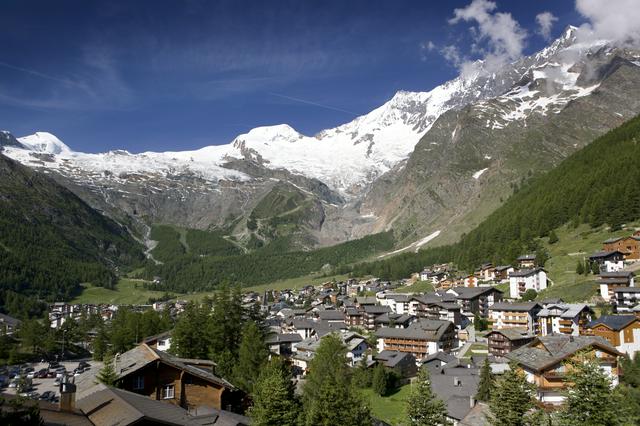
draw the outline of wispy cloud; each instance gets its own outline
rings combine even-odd
[[[358,114],[354,112],[324,104],[308,100],[276,93],[269,92],[268,94],[273,96],[292,101],[322,108],[339,112],[342,112],[353,116],[357,116]]]
[[[579,37],[590,39],[605,39],[624,44],[630,44],[636,46],[640,46],[640,8],[637,0],[610,0],[606,1],[596,0],[576,0],[576,9],[583,16],[590,21],[580,27]]]
[[[538,29],[537,31],[545,40],[549,40],[551,36],[551,32],[554,22],[558,21],[558,18],[548,11],[546,11],[536,15],[536,21],[538,25]]]

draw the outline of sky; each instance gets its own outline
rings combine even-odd
[[[365,0],[180,1],[2,0],[0,10],[0,127],[19,137],[39,131],[52,132],[76,151],[97,152],[123,148],[132,152],[182,150],[227,143],[254,127],[286,123],[307,136],[349,121],[382,105],[399,90],[426,91],[469,70],[476,58],[498,64],[535,52],[559,35],[568,24],[609,28],[606,19],[618,19],[590,0],[559,0],[513,1],[466,0],[460,1]],[[601,4],[628,3],[635,0],[610,0]]]

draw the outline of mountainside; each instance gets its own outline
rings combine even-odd
[[[19,139],[0,133],[0,143],[7,155],[30,167],[41,168],[93,206],[145,234],[150,224],[159,223],[202,229],[217,228],[248,248],[286,239],[291,248],[302,249],[329,245],[392,228],[402,245],[436,244],[451,241],[477,224],[509,196],[514,185],[529,176],[549,169],[586,143],[640,112],[640,53],[615,47],[603,40],[586,42],[576,39],[576,29],[570,26],[562,36],[542,51],[489,73],[479,61],[472,75],[461,76],[427,92],[399,92],[384,105],[352,121],[309,138],[287,125],[260,127],[239,136],[227,145],[205,147],[196,151],[132,154],[123,150],[96,154],[76,153],[50,133],[40,133]]]
[[[140,264],[144,259],[141,245],[132,238],[125,228],[95,211],[70,191],[38,172],[29,169],[0,154],[0,306],[15,312],[20,309],[15,299],[26,298],[28,304],[39,298],[53,301],[59,298],[67,298],[79,289],[79,285],[83,281],[110,288],[115,282],[114,269]]]
[[[408,243],[435,232],[442,233],[433,244],[452,242],[476,225],[513,192],[513,188],[532,176],[553,168],[563,159],[595,138],[640,112],[640,64],[638,52],[616,48],[603,42],[577,43],[571,27],[561,39],[540,53],[522,61],[527,70],[513,87],[500,96],[468,105],[461,109],[444,113],[420,141],[404,167],[377,180],[363,202],[363,208],[378,216],[380,229],[393,228],[400,239]]]
[[[405,254],[379,262],[358,265],[353,269],[356,274],[371,274],[386,278],[398,278],[421,269],[426,265],[452,261],[469,272],[483,263],[490,261],[496,264],[510,264],[518,256],[524,253],[540,250],[538,238],[546,236],[553,230],[566,224],[573,227],[583,223],[595,228],[607,225],[613,230],[619,229],[621,225],[640,218],[640,167],[640,115],[601,137],[568,158],[551,171],[526,183],[498,209],[491,214],[477,227],[466,235],[456,244],[424,249],[417,253]]]

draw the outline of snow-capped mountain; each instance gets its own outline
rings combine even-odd
[[[115,208],[151,221],[205,227],[223,223],[230,217],[248,217],[259,201],[274,189],[275,182],[287,182],[296,191],[319,202],[314,211],[317,242],[338,241],[414,219],[395,212],[407,202],[398,199],[400,185],[414,190],[425,182],[425,176],[436,176],[453,167],[467,179],[456,186],[480,185],[492,176],[496,167],[509,152],[518,148],[491,142],[524,129],[536,129],[562,119],[579,99],[595,99],[607,109],[614,100],[601,96],[603,82],[610,80],[620,66],[640,68],[637,52],[617,48],[601,40],[585,42],[577,39],[577,29],[569,26],[562,36],[540,52],[497,69],[488,69],[486,63],[476,62],[473,73],[453,79],[427,92],[399,92],[382,106],[345,124],[310,136],[301,134],[287,124],[255,128],[225,145],[209,146],[195,151],[130,153],[124,150],[97,154],[75,152],[53,135],[43,132],[5,142],[0,137],[0,146],[6,155],[23,163],[49,172],[101,209]],[[640,112],[640,107],[630,103],[615,121],[607,116],[586,126],[591,129],[580,134],[569,149],[548,146],[549,165],[625,118]],[[452,179],[444,178],[413,194],[412,204],[442,191],[446,199]],[[470,147],[482,136],[482,147],[469,154]],[[394,188],[395,196],[389,196],[390,188]]]

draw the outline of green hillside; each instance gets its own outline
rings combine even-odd
[[[638,165],[640,158],[640,118],[636,117],[599,138],[583,149],[568,158],[552,171],[527,182],[498,209],[472,231],[455,244],[421,250],[416,254],[403,254],[383,261],[360,264],[341,272],[350,272],[356,275],[372,275],[392,279],[404,277],[430,264],[452,261],[464,269],[471,270],[487,260],[499,264],[512,263],[519,254],[536,251],[544,257],[547,251],[541,239],[552,230],[567,224],[574,228],[583,224],[595,229],[607,224],[615,232],[624,223],[640,218],[640,169]]]
[[[47,300],[68,299],[80,290],[80,283],[89,283],[110,289],[116,282],[115,267],[126,268],[141,264],[144,258],[142,246],[134,240],[123,227],[94,210],[72,193],[44,175],[20,165],[0,154],[0,307],[9,312],[23,315],[33,308],[33,302],[39,299]]]

